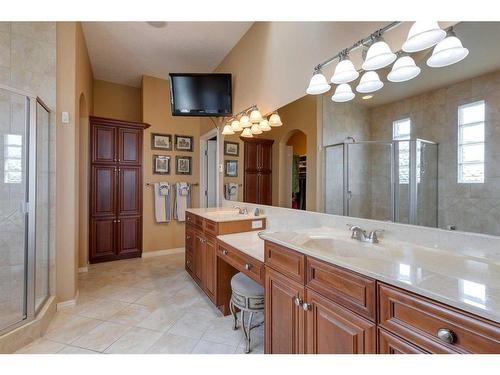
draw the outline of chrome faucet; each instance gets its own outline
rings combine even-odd
[[[247,215],[248,213],[248,209],[246,207],[242,208],[239,206],[235,206],[231,207],[234,209],[238,209],[239,213],[239,214],[243,215]]]
[[[351,237],[353,239],[357,239],[357,240],[362,242],[377,243],[379,242],[377,234],[378,233],[385,231],[380,229],[372,230],[368,235],[360,226],[348,224],[350,232],[351,231],[352,232]]]

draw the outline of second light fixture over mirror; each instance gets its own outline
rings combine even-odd
[[[264,118],[256,105],[253,105],[247,109],[228,119],[227,120],[222,132],[223,135],[231,135],[241,131],[241,137],[247,138],[251,138],[256,135],[272,130],[272,127],[278,127],[283,125],[279,115],[275,110],[268,119]]]

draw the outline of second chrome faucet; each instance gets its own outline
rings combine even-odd
[[[377,234],[383,232],[384,230],[379,229],[373,230],[368,234],[360,227],[356,225],[346,224],[349,226],[349,230],[353,233],[351,233],[351,238],[356,239],[362,242],[376,243],[380,242],[379,241]]]

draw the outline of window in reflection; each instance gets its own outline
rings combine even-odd
[[[484,140],[485,126],[484,122],[485,118],[485,101],[479,101],[459,106],[458,111],[458,183],[484,183],[484,159],[485,149]]]
[[[468,304],[483,308],[485,307],[486,295],[486,289],[485,285],[470,281],[466,280],[460,280],[460,292],[462,296],[463,301]]]
[[[4,137],[4,183],[22,183],[22,135],[6,134]]]
[[[403,282],[407,283],[411,283],[411,269],[410,265],[405,264],[401,263],[400,265],[399,263],[399,275],[398,279]]]

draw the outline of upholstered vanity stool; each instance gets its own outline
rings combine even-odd
[[[250,353],[250,333],[252,329],[262,325],[261,323],[252,327],[252,321],[255,313],[264,313],[264,289],[258,284],[243,273],[238,273],[232,277],[231,282],[232,293],[230,303],[230,309],[234,319],[234,330],[238,329],[237,309],[241,310],[241,325],[246,341],[246,346],[245,353]],[[248,320],[248,324],[245,326],[245,315],[246,311],[250,314]]]

